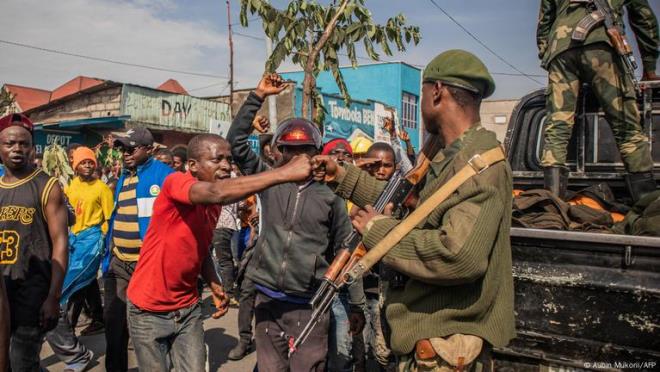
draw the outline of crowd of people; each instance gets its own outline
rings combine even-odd
[[[74,143],[67,150],[75,176],[68,185],[60,184],[34,163],[33,123],[23,114],[10,114],[0,121],[0,155],[6,171],[0,180],[3,284],[3,347],[2,369],[11,364],[11,371],[38,371],[41,343],[45,340],[69,371],[84,371],[95,357],[74,331],[82,311],[92,320],[79,334],[105,334],[105,370],[127,371],[129,342],[131,338],[139,368],[146,371],[204,371],[207,364],[201,306],[202,285],[208,285],[216,319],[224,315],[232,305],[238,308],[239,341],[227,357],[236,361],[256,350],[258,371],[365,371],[367,366],[390,371],[415,360],[416,341],[438,336],[446,337],[444,350],[454,352],[461,368],[486,362],[490,345],[503,345],[513,336],[512,287],[507,225],[511,193],[510,174],[504,163],[496,164],[464,186],[455,198],[439,206],[447,212],[431,215],[424,228],[413,231],[376,269],[338,293],[328,313],[321,315],[307,340],[292,353],[291,344],[313,316],[310,300],[330,264],[354,229],[361,234],[368,249],[385,237],[398,220],[388,211],[381,215],[371,207],[384,184],[413,170],[416,156],[406,132],[397,129],[395,116],[383,119],[383,127],[390,135],[390,143],[336,138],[325,142],[317,126],[303,117],[280,122],[271,134],[269,120],[256,114],[266,97],[279,94],[288,85],[278,74],[266,74],[241,107],[226,138],[211,134],[196,135],[187,145],[186,155],[155,147],[151,131],[137,126],[115,135],[110,144],[123,155],[121,166],[101,168],[94,149]],[[440,55],[426,68],[422,110],[428,131],[443,137],[448,145],[430,160],[426,181],[414,192],[420,201],[475,154],[498,145],[494,135],[477,124],[479,101],[492,93],[494,84],[483,63],[467,52],[452,51]],[[260,134],[260,154],[253,152],[247,138],[254,132]],[[429,319],[402,317],[404,307],[413,307]],[[388,279],[394,271],[407,279],[396,285]],[[385,316],[384,303],[400,308]],[[423,355],[438,364],[447,356]],[[407,332],[390,332],[395,327],[407,327]],[[467,74],[456,66],[472,65]],[[100,267],[102,287],[97,279]],[[488,219],[490,227],[480,227]]]
[[[236,361],[256,350],[257,371],[361,371],[370,368],[383,371],[456,371],[493,370],[491,348],[505,346],[515,335],[510,238],[512,203],[512,175],[494,133],[480,126],[479,105],[496,90],[493,78],[483,63],[471,53],[455,49],[437,55],[423,70],[420,108],[424,126],[433,139],[416,155],[405,130],[398,129],[394,115],[382,121],[390,143],[336,138],[325,142],[316,124],[304,118],[289,118],[272,129],[266,117],[256,115],[266,98],[283,92],[288,83],[276,74],[266,74],[236,114],[226,139],[210,133],[192,137],[185,153],[155,148],[151,131],[137,126],[115,136],[111,142],[123,160],[101,170],[94,150],[81,145],[68,146],[69,160],[76,176],[65,186],[34,164],[33,122],[21,113],[0,118],[0,157],[5,169],[0,181],[0,263],[5,280],[0,280],[0,371],[40,371],[39,353],[44,339],[69,371],[84,371],[95,357],[74,331],[83,310],[91,321],[79,334],[105,334],[105,370],[112,372],[128,369],[128,345],[131,338],[139,368],[144,371],[205,371],[207,358],[201,304],[203,284],[209,286],[214,318],[225,316],[230,306],[238,307],[238,342],[227,357]],[[564,90],[580,85],[566,80],[567,63],[579,49],[562,52],[557,43],[539,39],[540,52],[550,72],[549,121],[543,158],[546,187],[560,197],[566,190],[565,154],[576,104]],[[310,303],[330,265],[354,230],[368,252],[384,250],[380,264],[338,292],[326,314],[316,314]],[[641,133],[634,99],[626,95],[618,110],[604,109],[609,119],[626,110],[631,115],[612,124],[627,129],[616,136],[628,171],[628,184],[634,200],[655,189],[647,140]],[[376,210],[374,204],[392,179],[413,174],[412,192],[401,208]],[[613,49],[606,42],[592,44],[589,69],[597,69],[597,61],[612,61]],[[632,88],[609,81],[596,87],[603,101]],[[292,350],[292,345],[311,319],[317,322],[304,343]],[[260,154],[253,152],[247,137],[260,133]],[[542,10],[539,37],[547,38],[546,19]],[[645,63],[645,75],[656,76],[649,63]],[[425,210],[429,212],[414,223],[409,219]],[[543,0],[550,14],[554,1]],[[102,291],[97,278],[101,269]]]

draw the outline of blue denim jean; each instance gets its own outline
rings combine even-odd
[[[202,322],[200,305],[196,303],[192,306],[174,311],[158,313],[141,310],[129,302],[128,307],[128,321],[130,336],[132,338],[138,363],[140,370],[149,371],[159,371],[168,372],[171,366],[177,371],[204,371],[206,367],[206,351],[204,343],[204,332]],[[171,365],[168,359],[171,358]]]
[[[329,348],[328,359],[328,370],[335,372],[349,372],[353,371],[353,359],[352,355],[353,337],[350,332],[350,326],[349,321],[350,307],[348,299],[348,293],[344,292],[340,292],[333,301],[331,309],[329,339],[328,350]]]

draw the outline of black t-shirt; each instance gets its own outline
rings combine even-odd
[[[52,244],[48,230],[45,214],[45,208],[50,192],[57,181],[38,169],[29,176],[14,183],[6,183],[0,177],[0,265],[7,289],[11,313],[11,325],[14,330],[18,326],[38,326],[40,308],[47,296],[50,285]]]

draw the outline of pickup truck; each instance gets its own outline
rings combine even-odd
[[[660,237],[649,237],[570,231],[515,228],[511,230],[517,337],[506,347],[494,350],[495,368],[499,371],[528,371],[621,370],[658,370],[660,366]],[[577,190],[596,183],[607,182],[621,201],[629,202],[623,177],[624,169],[609,126],[595,101],[585,86],[581,97],[572,140],[569,146],[569,189]],[[544,90],[538,90],[522,98],[512,114],[506,136],[505,145],[514,176],[514,187],[520,189],[543,188],[543,176],[540,161],[546,112]],[[644,129],[650,138],[655,166],[654,171],[656,179],[660,179],[660,143],[656,143],[660,129],[660,83],[644,84],[640,104],[643,114]]]

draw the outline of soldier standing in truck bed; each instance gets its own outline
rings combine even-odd
[[[589,83],[610,124],[627,172],[626,181],[633,200],[637,201],[643,194],[655,190],[656,184],[652,172],[653,162],[651,157],[648,137],[642,131],[633,82],[624,73],[622,61],[612,45],[603,22],[597,23],[589,30],[581,30],[587,33],[583,42],[574,41],[574,32],[582,20],[588,20],[595,11],[591,0],[542,0],[537,31],[537,44],[542,65],[549,73],[547,100],[548,119],[545,129],[545,138],[542,162],[545,187],[561,197],[565,194],[568,172],[566,165],[567,148],[575,118],[577,99],[581,83]],[[643,80],[657,80],[655,72],[659,41],[657,20],[646,0],[608,0],[615,23],[623,28],[623,8],[625,7],[641,53],[643,69]]]

